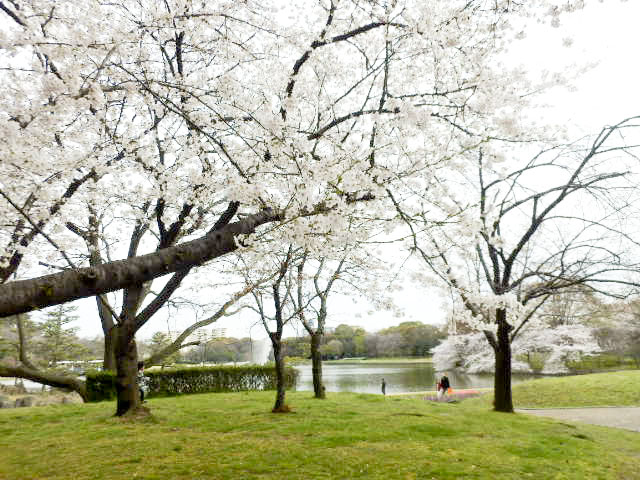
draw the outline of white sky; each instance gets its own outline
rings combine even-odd
[[[513,52],[520,55],[520,62],[533,69],[562,70],[563,66],[574,64],[581,65],[596,63],[594,67],[574,81],[575,92],[557,91],[548,96],[548,102],[553,105],[549,112],[550,118],[563,121],[574,127],[577,134],[598,131],[604,124],[616,122],[624,118],[638,114],[640,110],[640,65],[637,51],[640,41],[640,29],[637,24],[640,19],[640,0],[605,0],[601,2],[591,2],[584,10],[563,18],[560,28],[538,26],[528,31],[526,40]],[[562,45],[565,38],[573,39],[573,43],[569,48]]]
[[[604,124],[616,122],[629,116],[640,114],[640,58],[637,52],[640,45],[640,0],[606,0],[602,2],[591,2],[585,10],[564,18],[559,29],[538,25],[526,30],[527,36],[513,51],[513,60],[535,70],[563,71],[564,67],[573,64],[581,65],[598,62],[595,66],[574,81],[575,92],[556,89],[545,96],[550,106],[544,116],[552,123],[565,123],[576,137],[598,131]],[[444,324],[446,313],[445,298],[431,287],[408,286],[397,298],[397,303],[406,309],[402,318],[395,318],[391,312],[367,313],[373,308],[365,302],[354,303],[352,299],[335,297],[332,303],[330,297],[328,327],[343,323],[362,326],[368,331],[374,331],[406,321],[414,320],[435,324]],[[266,336],[260,325],[253,326],[256,315],[246,310],[236,316],[222,320],[211,326],[226,329],[227,336],[262,338]],[[76,322],[80,335],[90,337],[102,334],[95,308],[95,299],[86,299],[75,303],[80,307],[79,313],[83,319]],[[148,339],[155,330],[167,331],[167,319],[157,318],[149,322],[139,333],[139,337]],[[171,320],[171,329],[183,329],[193,322],[193,316],[189,311],[180,322]],[[569,48],[562,45],[565,38],[571,38],[574,42]]]

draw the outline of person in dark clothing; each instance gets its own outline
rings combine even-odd
[[[140,396],[141,403],[144,403],[145,390],[147,389],[147,381],[144,375],[144,362],[139,360],[138,365],[138,373],[137,378]]]
[[[382,394],[385,395],[386,395],[386,383],[383,377],[382,379],[381,386]]]
[[[447,393],[450,386],[450,382],[448,378],[447,373],[444,373],[444,374],[440,380],[440,388],[442,389],[442,393],[443,397],[448,394]]]

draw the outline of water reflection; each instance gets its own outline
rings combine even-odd
[[[381,393],[381,379],[385,379],[387,393],[396,393],[435,390],[436,383],[442,373],[436,372],[431,364],[401,363],[392,363],[388,364],[323,364],[323,382],[328,392]],[[447,372],[453,389],[457,389],[493,387],[493,374],[466,374],[452,370]],[[313,391],[311,365],[300,365],[295,367],[300,373],[296,391]],[[516,383],[533,377],[526,375],[513,375],[512,383]]]

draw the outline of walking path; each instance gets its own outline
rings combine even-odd
[[[609,427],[620,428],[640,432],[640,407],[592,407],[588,408],[566,408],[544,409],[516,409],[516,412],[548,417],[560,420],[564,420],[574,422],[579,422]]]

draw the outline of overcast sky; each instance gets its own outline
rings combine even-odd
[[[640,113],[640,63],[638,53],[640,42],[640,0],[606,0],[600,3],[592,1],[585,10],[564,18],[560,28],[537,25],[527,30],[527,37],[516,46],[511,55],[514,62],[523,64],[535,71],[548,70],[561,71],[573,64],[583,66],[592,63],[597,64],[573,82],[575,90],[571,92],[559,88],[546,94],[546,101],[551,105],[543,114],[552,123],[565,123],[576,137],[597,131],[604,125]],[[334,327],[341,323],[363,326],[367,331],[374,331],[406,321],[414,320],[436,324],[444,323],[446,315],[445,299],[435,290],[408,285],[398,297],[398,303],[404,307],[404,317],[398,318],[387,312],[371,312],[372,308],[366,301],[355,302],[351,299],[335,297],[329,306],[328,327]],[[255,323],[255,314],[245,311],[236,316],[222,320],[213,326],[226,329],[227,336],[265,338],[265,334],[261,326],[250,327]],[[95,310],[95,299],[86,299],[77,303],[82,320],[75,323],[81,336],[94,336],[102,334]],[[158,318],[151,321],[139,332],[138,337],[147,338],[157,330],[167,331],[167,320]],[[185,313],[183,321],[170,320],[171,329],[183,329],[193,322],[192,313]]]

